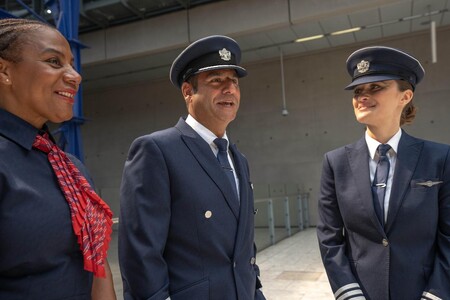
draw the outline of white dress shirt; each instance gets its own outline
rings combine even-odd
[[[218,148],[214,141],[218,137],[207,128],[201,124],[190,115],[186,119],[186,123],[195,131],[207,142],[215,156],[217,157],[218,152]],[[228,149],[229,149],[229,141],[226,132],[222,138],[226,139],[228,143],[227,148],[227,152],[228,160],[233,171],[233,175],[235,179],[236,186],[238,197],[240,197],[239,188],[239,180],[236,174],[235,170],[234,163]]]
[[[397,156],[398,146],[402,133],[400,128],[399,131],[385,144],[389,144],[391,148],[387,153],[390,165],[385,194],[384,203],[384,220],[386,224],[387,219],[390,197],[396,161]],[[378,141],[370,137],[366,131],[365,135],[365,139],[367,144],[370,156],[369,162],[370,178],[370,182],[372,183],[374,179],[377,163],[379,159],[378,153],[376,151],[378,147],[381,143]]]

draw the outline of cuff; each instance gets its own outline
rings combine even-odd
[[[421,300],[443,300],[443,299],[429,292],[424,291],[422,295]]]
[[[337,290],[334,294],[335,299],[340,300],[345,300],[349,299],[354,300],[364,300],[366,299],[358,283],[353,283],[343,286]]]

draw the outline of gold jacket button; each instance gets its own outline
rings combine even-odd
[[[386,247],[390,244],[389,243],[387,239],[383,239],[382,242],[383,246]]]
[[[208,211],[206,211],[204,215],[206,219],[207,218],[208,219],[212,217],[212,213],[209,209]]]

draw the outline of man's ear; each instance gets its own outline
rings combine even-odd
[[[7,85],[9,85],[11,84],[11,80],[9,74],[9,65],[10,63],[2,58],[0,58],[0,83]]]
[[[192,94],[193,94],[193,88],[191,84],[187,82],[183,82],[182,86],[181,87],[182,94],[187,104],[190,102]]]

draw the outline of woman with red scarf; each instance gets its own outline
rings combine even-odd
[[[111,231],[111,211],[107,205],[94,191],[90,182],[86,179],[87,173],[85,167],[74,157],[64,152],[55,145],[46,125],[47,121],[58,123],[69,120],[72,116],[72,106],[82,78],[73,68],[73,57],[68,42],[56,29],[40,22],[21,19],[2,19],[0,23],[0,241],[0,299],[33,299],[46,300],[59,299],[82,300],[115,299],[111,272],[107,260],[107,253]]]

